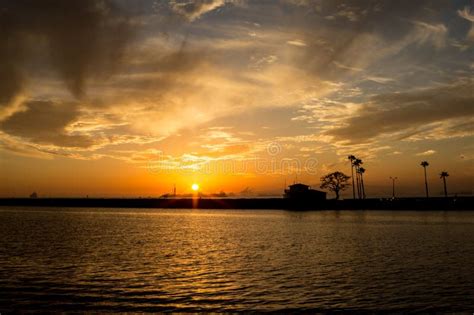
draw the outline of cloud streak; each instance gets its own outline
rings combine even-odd
[[[474,118],[474,96],[472,92],[474,88],[473,81],[452,86],[447,86],[402,93],[395,93],[375,96],[369,102],[365,104],[351,117],[342,122],[342,126],[331,129],[326,134],[333,136],[335,140],[355,142],[367,142],[378,136],[408,131],[419,133],[415,130],[431,123],[457,119]]]
[[[471,13],[470,7],[466,6],[463,10],[458,10],[457,12],[460,17],[466,20],[471,22],[471,26],[466,36],[466,38],[470,41],[474,41],[474,14]]]
[[[436,151],[434,150],[426,150],[428,151],[421,152],[416,154],[416,156],[430,156],[436,153]]]
[[[185,0],[173,0],[169,2],[172,10],[179,14],[183,16],[191,22],[199,18],[203,15],[207,13],[217,9],[227,4],[232,4],[241,2],[242,1],[230,0],[191,0],[193,1]]]

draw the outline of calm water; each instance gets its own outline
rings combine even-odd
[[[392,212],[386,211],[358,212],[320,212],[252,211],[192,210],[0,208],[0,312],[16,310],[91,311],[159,311],[170,310],[195,311],[350,310],[474,311],[474,212]]]

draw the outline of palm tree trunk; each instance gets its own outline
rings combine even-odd
[[[358,188],[359,194],[359,199],[362,199],[362,177],[361,173],[358,173],[359,175],[358,174],[359,178],[359,190]]]
[[[446,177],[443,177],[444,189],[445,196],[446,198],[448,197],[447,190],[446,181]]]
[[[355,199],[355,190],[354,175],[354,166],[351,160],[351,164],[352,180],[352,185],[353,195],[353,199]]]
[[[429,198],[429,193],[428,189],[427,176],[426,167],[424,167],[425,184],[426,194],[426,198]]]
[[[358,199],[360,199],[360,182],[359,177],[358,168],[356,165],[356,177],[357,193]]]
[[[359,175],[361,176],[361,180],[362,194],[362,199],[365,199],[366,198],[365,191],[364,183],[363,178],[363,174]]]

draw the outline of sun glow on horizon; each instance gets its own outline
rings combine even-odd
[[[192,189],[192,190],[197,192],[198,191],[200,187],[197,183],[193,183],[191,187]]]

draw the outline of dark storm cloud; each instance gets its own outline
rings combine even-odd
[[[19,93],[28,74],[27,63],[39,55],[46,53],[49,62],[57,71],[72,94],[76,97],[82,96],[87,79],[94,76],[106,75],[112,72],[117,65],[130,35],[128,19],[118,7],[108,0],[70,0],[66,1],[58,0],[15,0],[15,1],[0,1],[0,103],[6,103]]]
[[[26,110],[17,112],[0,123],[0,129],[10,135],[24,138],[40,144],[52,144],[57,146],[70,147],[88,147],[94,144],[93,139],[87,136],[81,135],[73,135],[67,134],[65,128],[76,119],[78,115],[77,104],[73,103],[59,103],[51,101],[31,101],[23,104]]]
[[[371,36],[377,36],[375,43],[387,42],[387,45],[399,42],[421,27],[415,22],[422,22],[428,25],[442,23],[444,12],[455,14],[457,6],[453,3],[448,1],[440,1],[424,0],[416,1],[366,0],[353,1],[341,0],[325,0],[305,1],[291,0],[290,4],[297,4],[296,9],[288,22],[300,24],[307,31],[303,37],[304,41],[307,45],[307,49],[303,50],[295,57],[301,65],[317,74],[330,79],[336,79],[342,74],[351,72],[350,68],[337,67],[336,63],[343,63],[348,66],[357,62],[360,58],[372,54],[376,55],[377,51],[370,51],[371,47],[363,47],[366,40]]]
[[[394,133],[424,126],[431,123],[449,120],[449,119],[470,118],[474,117],[474,83],[470,82],[448,87],[439,87],[411,92],[386,94],[373,97],[371,101],[360,109],[355,116],[346,120],[344,126],[330,130],[328,134],[332,136],[337,140],[342,140],[354,142],[365,142],[380,135]],[[466,123],[472,125],[473,121]]]

